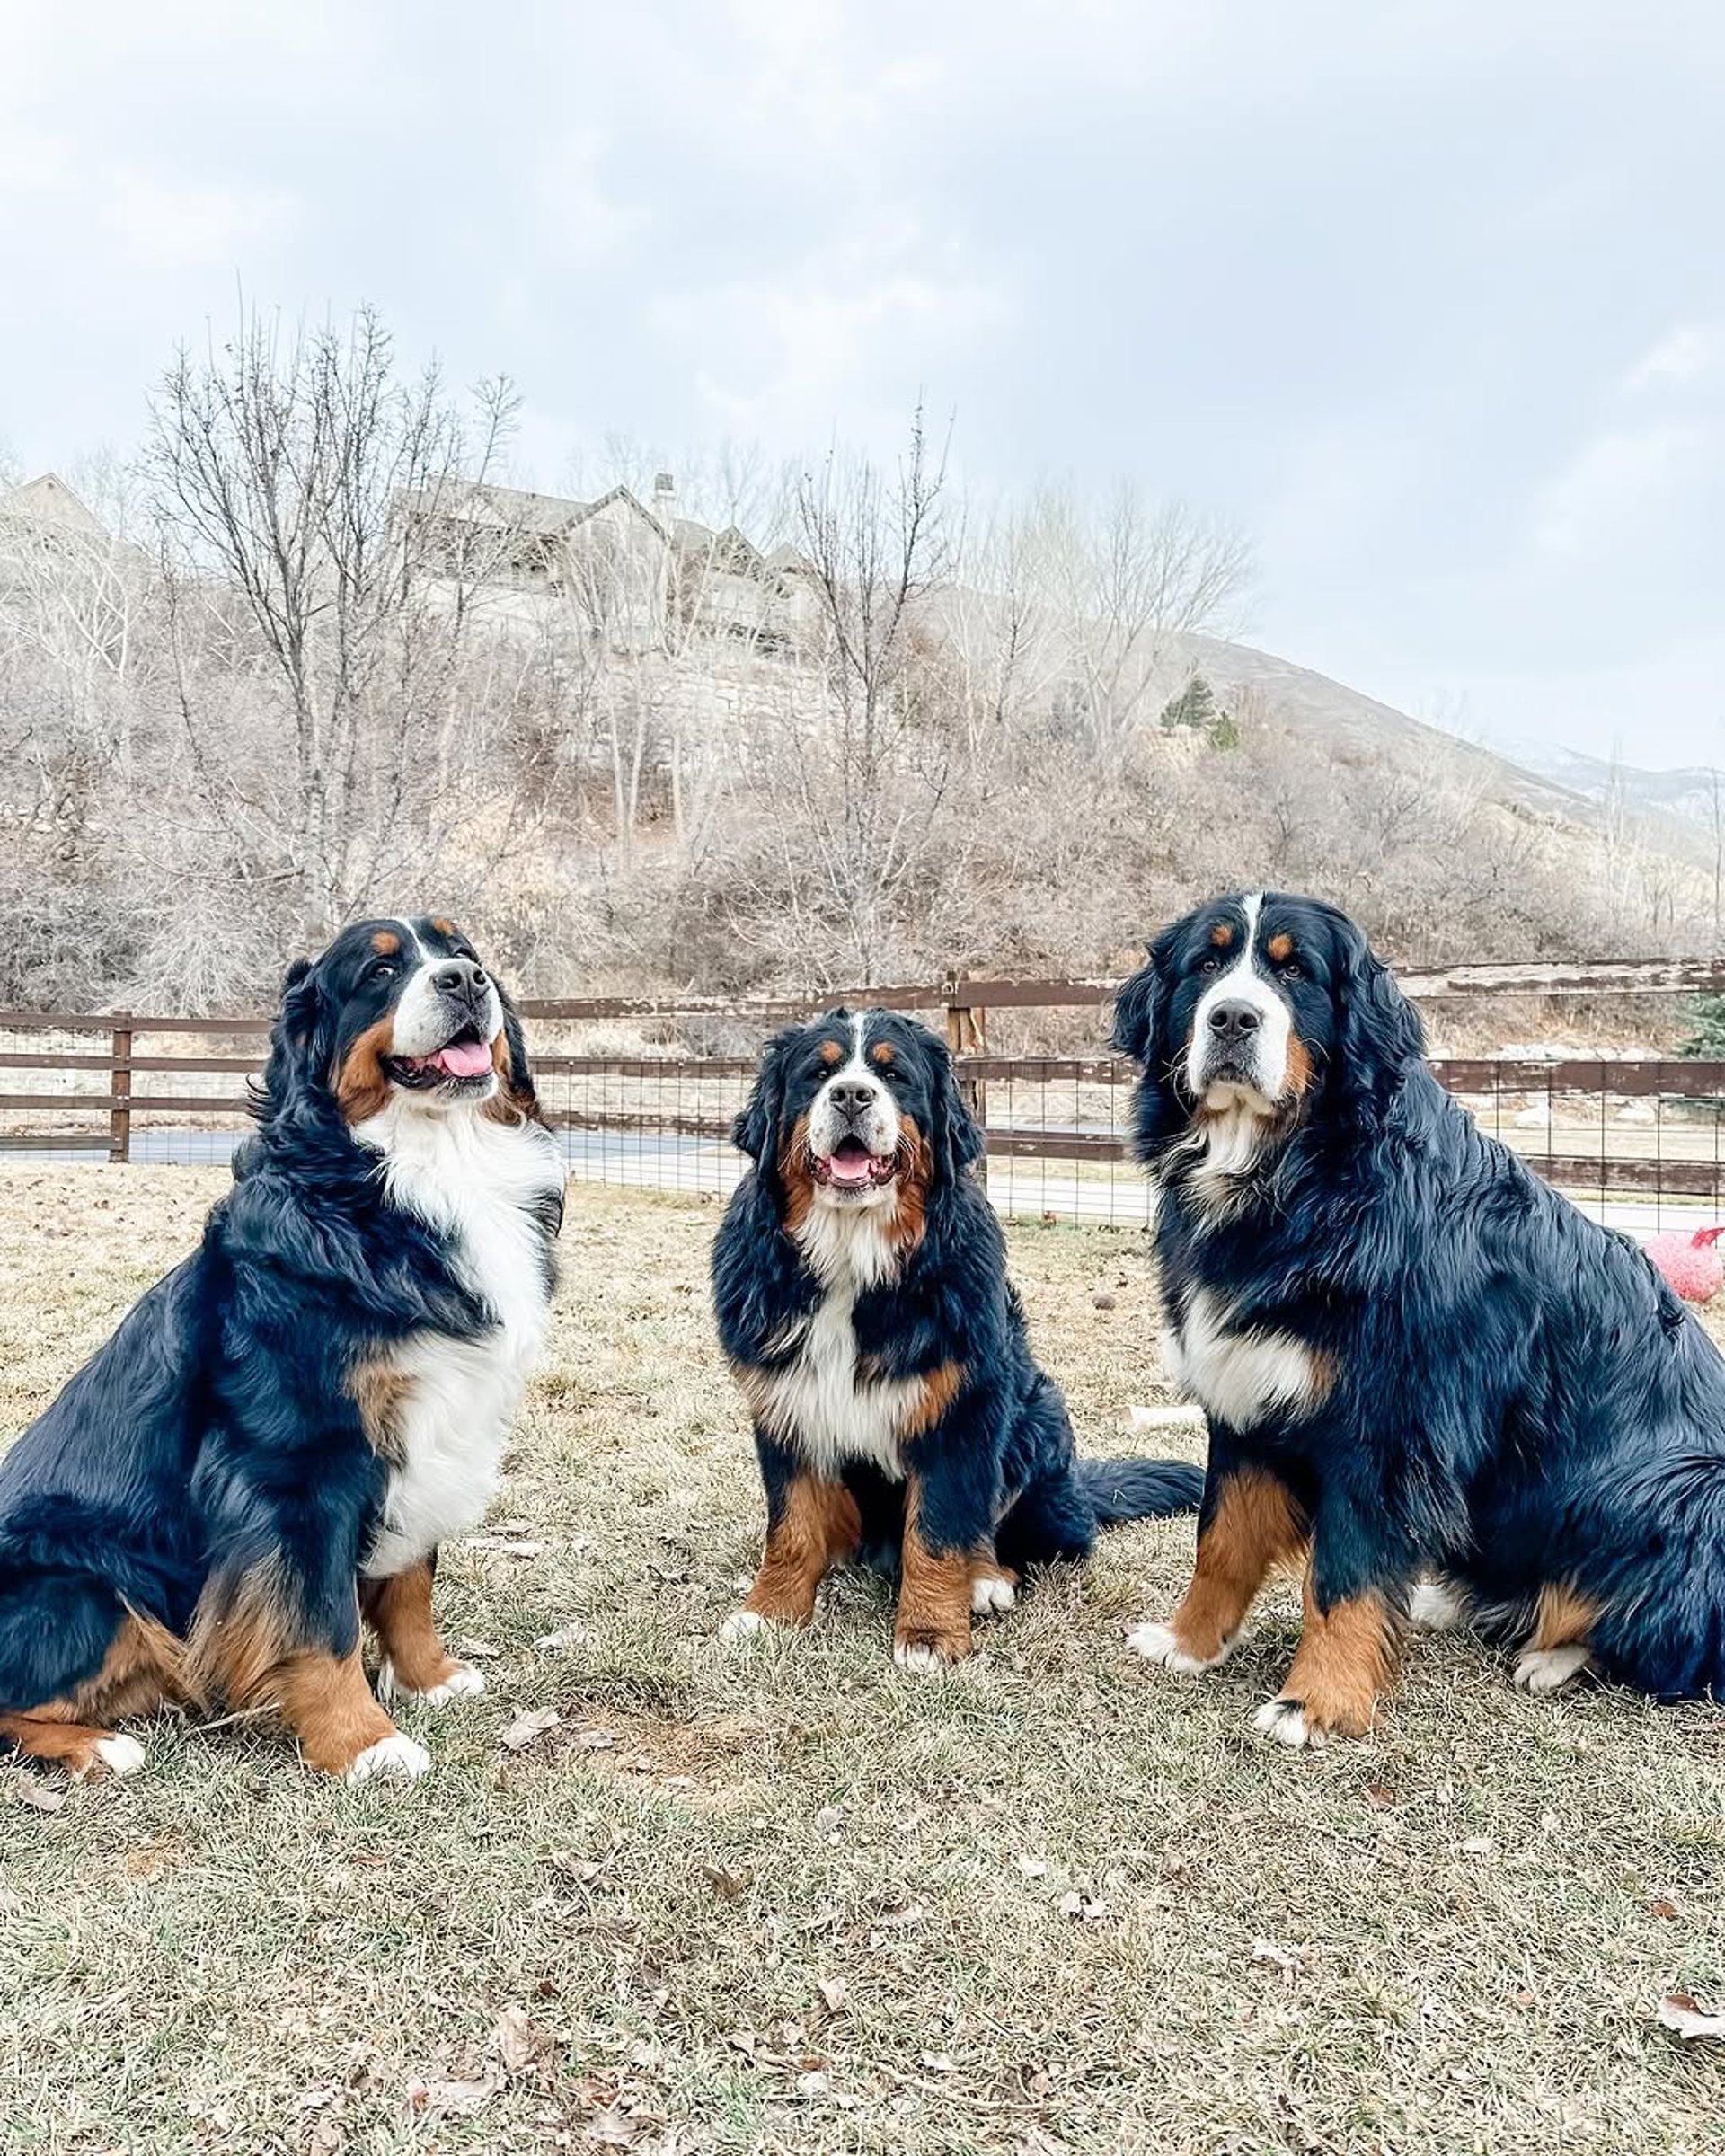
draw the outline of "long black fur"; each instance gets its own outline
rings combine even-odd
[[[1199,1470],[1178,1462],[1075,1462],[1071,1422],[1061,1392],[1032,1357],[1021,1300],[1008,1279],[1004,1234],[974,1167],[984,1153],[983,1135],[963,1101],[946,1046],[918,1022],[893,1013],[867,1013],[867,1040],[891,1047],[899,1109],[925,1138],[932,1162],[923,1233],[897,1274],[858,1295],[853,1318],[858,1373],[879,1378],[914,1378],[956,1364],[963,1382],[939,1422],[902,1446],[901,1466],[922,1488],[921,1534],[933,1551],[969,1551],[992,1536],[1001,1562],[1013,1568],[1089,1553],[1099,1525],[1191,1509],[1203,1486]],[[712,1276],[719,1339],[734,1365],[771,1371],[787,1359],[783,1343],[816,1308],[823,1287],[789,1228],[781,1148],[830,1072],[819,1047],[851,1024],[842,1011],[809,1025],[792,1027],[768,1043],[751,1099],[736,1124],[735,1141],[756,1162],[733,1196],[714,1245]],[[864,1520],[863,1557],[886,1570],[895,1568],[904,1529],[904,1484],[866,1462],[847,1462],[842,1472]],[[757,1427],[755,1436],[771,1522],[803,1459],[798,1446]]]
[[[1243,1464],[1280,1478],[1314,1526],[1314,1587],[1320,1607],[1370,1591],[1400,1608],[1418,1574],[1433,1569],[1459,1585],[1486,1627],[1519,1644],[1528,1638],[1542,1588],[1560,1587],[1600,1607],[1588,1641],[1604,1674],[1665,1699],[1696,1697],[1725,1689],[1725,1359],[1634,1244],[1586,1217],[1477,1126],[1426,1067],[1420,1019],[1355,923],[1329,906],[1272,893],[1263,897],[1261,926],[1290,934],[1298,967],[1280,985],[1314,1071],[1299,1118],[1265,1153],[1234,1205],[1218,1210],[1198,1186],[1181,1063],[1217,922],[1239,923],[1239,898],[1201,909],[1162,932],[1117,1004],[1116,1044],[1143,1067],[1136,1109],[1137,1151],[1162,1184],[1156,1242],[1171,1320],[1204,1287],[1225,1306],[1232,1330],[1290,1336],[1330,1359],[1335,1383],[1316,1409],[1236,1428],[1213,1418],[1206,1519],[1220,1480]]]
[[[349,1381],[355,1368],[420,1330],[473,1339],[495,1321],[486,1304],[453,1268],[447,1241],[415,1214],[387,1205],[376,1153],[356,1142],[331,1085],[338,1046],[386,1009],[393,986],[374,961],[371,934],[392,924],[367,921],[345,931],[315,964],[298,960],[287,976],[251,1136],[236,1155],[234,1188],[211,1210],[198,1250],[140,1299],[109,1340],[0,1461],[0,1712],[26,1712],[94,1678],[128,1611],[185,1637],[199,1608],[217,1620],[263,1564],[274,1568],[288,1646],[349,1655],[358,1639],[357,1570],[378,1520],[386,1472],[364,1428]],[[532,1082],[518,1023],[507,1016],[516,1090],[530,1100]]]

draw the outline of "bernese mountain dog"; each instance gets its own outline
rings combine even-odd
[[[1392,1683],[1403,1625],[1466,1618],[1517,1651],[1516,1683],[1550,1692],[1586,1669],[1667,1700],[1725,1690],[1725,1359],[1632,1243],[1589,1220],[1477,1126],[1427,1068],[1420,1021],[1356,924],[1329,905],[1265,891],[1222,898],[1166,928],[1117,1000],[1115,1045],[1139,1063],[1136,1143],[1160,1190],[1155,1233],[1172,1372],[1209,1415],[1210,1450],[1191,1586],[1172,1619],[1131,1634],[1137,1651],[1176,1671],[1198,1674],[1225,1661],[1263,1579],[1277,1564],[1305,1562],[1303,1634],[1280,1692],[1256,1715],[1259,1729],[1295,1747],[1366,1733]]]
[[[894,1657],[905,1668],[935,1671],[970,1654],[972,1614],[1009,1608],[1026,1566],[1088,1554],[1100,1524],[1193,1508],[1203,1487],[1198,1469],[1170,1461],[1077,1462],[1064,1399],[1031,1355],[1022,1303],[1007,1278],[1003,1233],[973,1166],[984,1151],[982,1134],[963,1102],[946,1046],[919,1023],[885,1011],[835,1011],[773,1038],[733,1136],[755,1164],[734,1193],[715,1243],[712,1269],[719,1339],[752,1415],[767,1509],[765,1556],[745,1603],[723,1628],[728,1638],[810,1620],[820,1579],[839,1560],[856,1555],[899,1578]]]
[[[444,918],[361,922],[288,973],[249,1136],[195,1252],[154,1288],[0,1462],[0,1744],[77,1772],[133,1771],[144,1754],[114,1723],[172,1702],[275,1712],[313,1767],[350,1779],[419,1776],[430,1762],[375,1697],[361,1659],[362,1615],[381,1644],[380,1692],[438,1703],[482,1690],[482,1674],[449,1657],[434,1625],[431,1592],[439,1542],[476,1524],[492,1495],[517,1404],[546,1329],[564,1179],[557,1144],[541,1116],[518,1018],[468,941]]]

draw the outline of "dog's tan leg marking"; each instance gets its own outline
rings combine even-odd
[[[1258,1711],[1256,1727],[1289,1746],[1322,1745],[1331,1736],[1365,1736],[1372,1727],[1377,1700],[1392,1688],[1395,1657],[1395,1634],[1384,1597],[1371,1592],[1319,1608],[1308,1568],[1302,1639],[1280,1694]]]
[[[485,1690],[481,1673],[452,1658],[445,1649],[438,1630],[433,1610],[433,1573],[430,1564],[422,1561],[385,1580],[362,1583],[361,1600],[365,1613],[376,1632],[385,1658],[379,1686],[386,1697],[396,1689],[436,1703]]]
[[[1243,1468],[1227,1476],[1199,1536],[1194,1575],[1184,1599],[1168,1625],[1146,1624],[1128,1634],[1134,1650],[1182,1674],[1196,1674],[1219,1666],[1232,1650],[1252,1601],[1273,1568],[1297,1561],[1307,1538],[1306,1522],[1284,1483],[1257,1468]]]
[[[769,1527],[763,1561],[744,1604],[723,1628],[726,1637],[741,1637],[767,1624],[802,1626],[812,1619],[818,1587],[830,1568],[854,1550],[862,1535],[861,1518],[854,1499],[841,1483],[801,1474],[786,1487],[778,1517]]]
[[[895,1633],[894,1659],[903,1667],[930,1674],[968,1657],[971,1651],[972,1577],[975,1559],[969,1551],[933,1552],[924,1541],[920,1527],[921,1484],[913,1475],[907,1491],[901,1578]]]

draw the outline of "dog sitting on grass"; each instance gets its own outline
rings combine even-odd
[[[475,1524],[489,1504],[524,1381],[537,1357],[547,1321],[564,1176],[556,1144],[541,1118],[518,1021],[465,938],[442,918],[358,923],[288,975],[256,1112],[258,1127],[237,1158],[234,1189],[211,1210],[199,1250],[151,1291],[0,1463],[0,1744],[76,1772],[134,1771],[145,1755],[116,1722],[173,1701],[274,1711],[313,1767],[352,1780],[421,1775],[430,1762],[375,1697],[360,1658],[362,1615],[381,1642],[382,1692],[438,1703],[483,1690],[482,1674],[448,1657],[432,1618],[438,1544]]]
[[[1517,1650],[1517,1684],[1550,1692],[1590,1670],[1666,1700],[1725,1692],[1725,1359],[1638,1249],[1583,1215],[1477,1125],[1426,1067],[1420,1019],[1355,923],[1322,903],[1265,891],[1222,897],[1165,928],[1117,1003],[1116,1045],[1137,1062],[1137,1148],[1159,1186],[1156,1243],[1173,1370],[1209,1416],[1209,1458],[1192,1584],[1172,1619],[1134,1631],[1137,1651],[1176,1671],[1197,1674],[1225,1661],[1270,1568],[1305,1564],[1305,1629],[1279,1695],[1258,1710],[1257,1727],[1290,1747],[1365,1735],[1391,1685],[1404,1625],[1469,1620]]]
[[[857,1555],[899,1577],[894,1657],[907,1669],[937,1671],[971,1653],[973,1614],[1011,1607],[1024,1567],[1089,1553],[1100,1525],[1192,1509],[1202,1489],[1200,1471],[1176,1461],[1077,1461],[1064,1400],[1031,1354],[1022,1306],[1007,1278],[1003,1233],[974,1169],[984,1138],[962,1101],[946,1047],[919,1023],[882,1011],[836,1012],[773,1039],[734,1136],[756,1164],[734,1194],[714,1247],[713,1282],[720,1340],[751,1413],[767,1507],[766,1553],[747,1600],[724,1628],[730,1637],[810,1620],[820,1579],[835,1563]]]

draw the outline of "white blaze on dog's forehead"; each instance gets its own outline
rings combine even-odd
[[[1224,1001],[1249,1004],[1260,1021],[1251,1038],[1241,1075],[1263,1100],[1266,1109],[1279,1099],[1287,1081],[1288,1045],[1292,1029],[1290,1010],[1277,986],[1258,967],[1255,945],[1265,895],[1261,891],[1242,895],[1239,902],[1244,917],[1244,933],[1234,962],[1213,979],[1195,1008],[1186,1062],[1187,1088],[1195,1099],[1205,1100],[1211,1083],[1213,1038],[1210,1024],[1211,1014]]]

